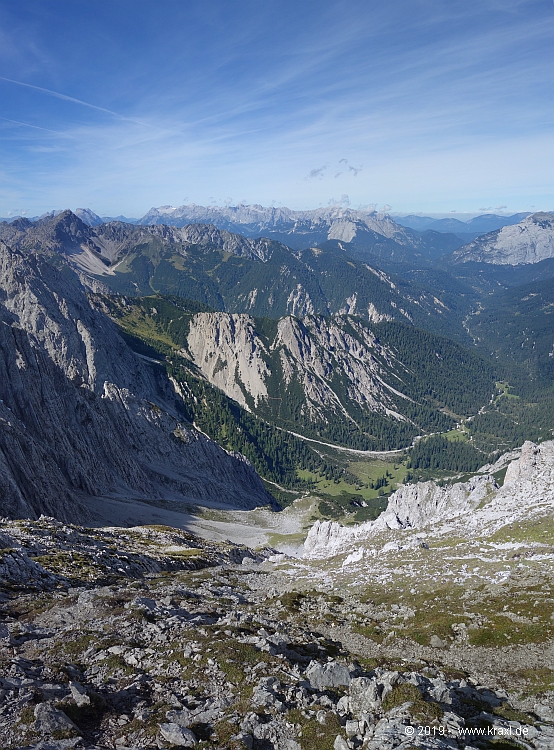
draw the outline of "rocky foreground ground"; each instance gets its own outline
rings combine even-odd
[[[90,530],[43,518],[38,521],[0,521],[0,746],[4,749],[131,748],[223,748],[257,750],[336,750],[408,748],[554,748],[554,717],[550,668],[539,666],[552,644],[527,642],[530,673],[517,687],[501,682],[512,647],[480,650],[463,632],[453,631],[452,643],[427,629],[437,641],[422,646],[408,626],[417,613],[406,604],[322,586],[306,588],[306,569],[269,549],[257,553],[240,546],[203,541],[184,532],[162,527]],[[472,657],[469,670],[450,666],[458,641]],[[479,660],[486,654],[490,684],[483,685]],[[502,667],[496,676],[492,666],[495,653]]]

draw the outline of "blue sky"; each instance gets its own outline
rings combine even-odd
[[[89,207],[102,215],[140,216],[152,206],[245,202],[307,209],[336,202],[411,212],[554,210],[554,4],[552,0],[363,0],[279,0],[157,0],[71,0],[5,0],[0,6],[0,215],[36,215],[54,208]]]

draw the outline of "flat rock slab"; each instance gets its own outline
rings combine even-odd
[[[334,662],[332,662],[324,665],[316,664],[309,667],[306,673],[312,687],[316,690],[324,690],[328,688],[333,688],[341,686],[349,686],[351,681],[351,677],[348,669],[344,665]]]
[[[182,747],[194,747],[197,741],[196,737],[192,731],[175,723],[171,722],[172,723],[165,723],[160,725],[160,732],[163,738],[172,744]]]

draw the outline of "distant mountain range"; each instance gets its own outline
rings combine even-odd
[[[95,227],[116,221],[139,226],[172,226],[180,228],[190,224],[210,224],[222,230],[252,238],[267,237],[281,242],[291,248],[300,250],[327,242],[348,243],[351,250],[355,248],[363,252],[374,247],[379,241],[388,240],[409,251],[407,258],[397,251],[394,262],[410,260],[414,251],[423,258],[431,260],[447,255],[472,242],[482,235],[519,223],[531,214],[523,212],[511,215],[483,214],[465,222],[455,218],[435,219],[427,216],[411,215],[392,218],[383,212],[354,210],[346,207],[333,206],[304,211],[296,211],[283,207],[264,207],[260,205],[206,206],[191,204],[177,207],[167,206],[152,208],[141,218],[99,216],[89,208],[78,208],[73,212],[86,226]],[[34,223],[46,222],[64,212],[53,211],[30,220]],[[3,220],[9,224],[21,222],[20,218]]]
[[[328,241],[338,241],[353,242],[364,248],[374,242],[376,236],[393,240],[399,245],[415,248],[425,256],[435,258],[455,250],[462,244],[473,239],[478,234],[477,225],[469,227],[461,222],[455,222],[452,229],[442,225],[428,226],[426,221],[416,221],[413,227],[404,219],[394,220],[386,214],[373,211],[363,211],[334,206],[305,211],[296,211],[283,207],[265,207],[258,205],[246,205],[219,207],[192,204],[178,207],[166,206],[150,209],[142,218],[116,217],[101,217],[90,209],[77,208],[73,212],[86,224],[93,227],[114,221],[143,226],[160,225],[181,227],[192,223],[211,224],[221,229],[249,237],[271,237],[295,249],[302,249]],[[54,211],[35,218],[30,221],[44,221],[59,215],[62,211]],[[503,224],[489,224],[482,231],[490,231]],[[461,235],[457,224],[462,224],[463,230]],[[9,224],[18,219],[4,219]],[[423,217],[412,217],[417,220]]]
[[[141,225],[162,224],[173,226],[183,226],[190,223],[209,223],[220,228],[250,236],[257,236],[262,233],[284,232],[291,235],[319,233],[319,241],[326,239],[344,239],[344,237],[323,237],[321,233],[329,232],[329,227],[336,222],[360,222],[368,228],[390,237],[398,233],[398,225],[421,232],[431,231],[457,235],[468,242],[476,236],[519,223],[532,212],[522,212],[511,215],[483,214],[466,221],[451,217],[439,219],[420,215],[391,216],[373,211],[364,211],[334,206],[303,211],[296,211],[283,207],[264,207],[260,205],[218,206],[205,206],[190,204],[177,207],[167,206],[152,208],[141,218],[132,218],[121,215],[101,217],[89,208],[78,208],[73,211],[84,223],[94,226],[115,221]],[[30,219],[34,221],[51,218],[63,211],[57,210]],[[20,217],[0,219],[9,223]],[[341,231],[335,227],[334,234]]]
[[[531,214],[528,212],[521,212],[509,216],[493,214],[483,214],[466,221],[462,221],[452,217],[448,218],[436,219],[426,216],[415,215],[395,216],[394,221],[398,224],[420,231],[430,230],[454,234],[468,243],[481,234],[488,233],[509,225],[517,224]]]
[[[444,333],[460,326],[466,304],[460,294],[471,293],[470,289],[459,290],[451,279],[444,292],[436,288],[430,291],[419,284],[391,278],[379,268],[390,263],[409,268],[428,266],[428,260],[409,242],[411,234],[397,234],[390,220],[383,220],[384,230],[395,235],[396,239],[365,229],[365,244],[339,239],[327,240],[319,247],[296,251],[274,239],[246,237],[210,225],[194,224],[178,227],[164,225],[136,226],[117,221],[90,227],[69,210],[56,216],[34,222],[24,219],[0,225],[0,238],[10,247],[62,255],[78,272],[98,281],[107,289],[131,295],[169,294],[198,301],[216,310],[277,318],[289,314],[300,316],[308,314],[357,314],[369,321],[401,320]]]
[[[453,262],[462,263],[473,261],[483,263],[499,265],[515,265],[534,264],[554,257],[554,214],[542,212],[530,215],[517,224],[505,227],[481,236],[453,253]]]
[[[462,242],[454,236],[447,236],[431,231],[418,232],[399,225],[386,214],[369,211],[359,211],[336,206],[304,211],[294,211],[284,207],[265,207],[258,205],[245,205],[222,207],[212,206],[206,207],[193,204],[179,207],[166,206],[152,209],[134,224],[146,226],[161,224],[180,227],[193,223],[210,224],[220,229],[250,237],[269,237],[279,241],[294,249],[302,249],[328,241],[348,242],[364,249],[375,244],[376,240],[388,239],[403,247],[413,249],[427,257],[438,257],[459,247]],[[99,218],[86,216],[76,211],[85,223],[98,222]]]

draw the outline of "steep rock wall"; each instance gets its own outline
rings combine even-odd
[[[187,343],[193,361],[207,379],[245,407],[249,409],[249,401],[257,406],[268,399],[279,401],[277,392],[271,391],[270,380],[272,376],[289,387],[293,381],[300,387],[305,403],[305,409],[312,421],[327,421],[330,411],[349,419],[346,403],[355,403],[368,410],[402,419],[394,409],[391,394],[402,395],[385,381],[391,374],[383,365],[382,360],[391,367],[401,368],[386,348],[378,344],[371,330],[358,322],[341,316],[330,318],[307,316],[301,320],[289,315],[278,321],[276,335],[265,345],[256,330],[254,319],[247,315],[220,313],[198,313],[192,318]]]
[[[454,257],[457,262],[475,261],[500,265],[504,264],[515,265],[537,263],[548,258],[554,257],[554,215],[546,213],[537,213],[526,218],[518,224],[507,226],[478,238],[455,252]]]
[[[57,270],[37,255],[17,253],[0,244],[0,514],[13,517],[37,516],[43,513],[74,521],[94,518],[94,497],[116,495],[157,502],[167,499],[184,502],[217,503],[246,508],[273,502],[256,473],[243,457],[230,455],[206,437],[186,427],[179,417],[179,399],[162,369],[146,363],[126,346],[110,320],[90,305],[84,290],[71,271]]]
[[[231,315],[223,313],[198,313],[191,321],[187,343],[194,362],[212,384],[218,387],[248,410],[245,393],[251,396],[256,403],[268,395],[265,380],[270,373],[264,358],[265,349],[254,328],[254,320],[248,315]]]

